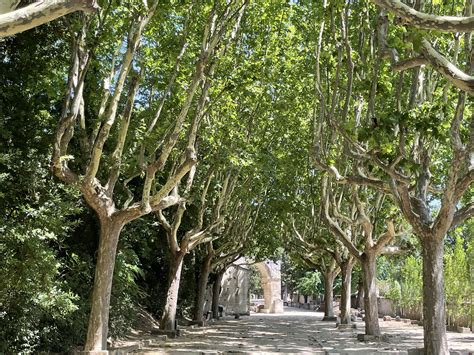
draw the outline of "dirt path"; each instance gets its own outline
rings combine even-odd
[[[140,350],[140,354],[184,354],[239,353],[265,354],[274,353],[327,354],[408,354],[407,349],[421,348],[423,340],[421,327],[394,321],[388,322],[380,321],[382,333],[386,335],[386,342],[357,342],[357,333],[363,333],[363,322],[358,322],[358,329],[345,331],[336,330],[334,322],[322,322],[323,313],[291,308],[286,308],[284,314],[255,314],[238,320],[227,319],[212,323],[202,328],[195,328],[185,327],[183,336],[156,343]],[[453,333],[449,332],[450,349],[460,352],[456,354],[467,354],[474,351],[474,335]]]

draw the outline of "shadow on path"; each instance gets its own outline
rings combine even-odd
[[[236,320],[230,318],[211,323],[205,327],[199,328],[183,327],[184,335],[178,338],[160,342],[139,351],[143,354],[182,354],[217,353],[245,353],[260,354],[264,353],[337,354],[407,354],[407,349],[419,348],[423,347],[423,338],[422,327],[393,321],[387,322],[380,320],[381,332],[385,334],[386,341],[376,342],[357,342],[357,333],[363,333],[365,325],[361,322],[357,322],[358,329],[353,329],[342,331],[336,329],[334,322],[322,322],[323,313],[294,308],[285,308],[285,314],[256,314]],[[474,351],[474,336],[470,334],[448,333],[450,349],[458,351],[462,354],[467,354]]]

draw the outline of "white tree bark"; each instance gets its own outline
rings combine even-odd
[[[25,7],[12,11],[0,14],[0,37],[7,37],[33,28],[54,20],[58,18],[77,11],[94,12],[99,8],[95,0],[44,0],[35,2]],[[13,8],[16,6],[14,3]]]
[[[474,16],[465,17],[445,16],[440,16],[423,13],[412,8],[398,0],[370,0],[375,4],[381,7],[399,17],[403,23],[420,29],[431,30],[437,30],[445,32],[470,32],[474,31]]]

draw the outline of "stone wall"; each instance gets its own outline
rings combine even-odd
[[[249,314],[250,310],[250,271],[247,260],[243,259],[239,259],[227,269],[223,277],[219,302],[224,308],[224,314]],[[262,286],[264,293],[264,308],[259,311],[269,313],[279,313],[283,312],[283,302],[281,296],[281,281],[280,264],[267,261],[254,264],[261,274]],[[206,294],[206,298],[204,312],[210,311],[212,299],[212,285],[209,285]]]
[[[226,271],[222,280],[219,304],[223,306],[225,314],[249,314],[250,308],[250,297],[249,293],[250,279],[250,270],[245,266],[237,264],[232,264]],[[204,310],[206,312],[211,309],[212,295],[212,285],[209,285],[206,292],[206,298]]]

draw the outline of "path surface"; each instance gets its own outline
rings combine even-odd
[[[381,342],[357,342],[357,333],[363,333],[363,322],[357,322],[358,329],[342,331],[335,329],[335,322],[322,322],[323,313],[292,308],[286,308],[284,314],[254,314],[239,320],[227,319],[212,323],[208,327],[198,328],[184,327],[184,335],[178,338],[166,340],[150,346],[140,351],[141,354],[184,354],[239,353],[265,354],[278,353],[331,354],[407,354],[407,349],[419,348],[423,347],[422,327],[395,321],[385,322],[381,320],[382,334],[386,334],[387,341]],[[462,354],[474,353],[474,335],[448,332],[450,350],[455,350]]]

